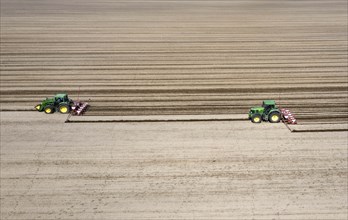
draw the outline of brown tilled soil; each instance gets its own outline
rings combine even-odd
[[[282,106],[290,108],[301,120],[317,120],[322,118],[334,122],[348,121],[347,114],[347,4],[346,0],[320,1],[147,1],[84,1],[31,1],[1,0],[1,110],[30,110],[45,97],[60,92],[66,92],[76,99],[80,93],[80,99],[89,100],[92,106],[87,115],[216,114],[246,113],[251,105],[259,105],[263,99],[274,99]]]
[[[1,219],[278,219],[347,219],[347,171],[348,81],[347,0],[310,0],[296,1],[250,0],[216,1],[194,0],[131,0],[127,1],[57,0],[1,0],[0,92],[1,128]],[[346,130],[342,132],[291,132],[282,124],[252,124],[248,121],[112,123],[64,123],[66,115],[30,112],[43,98],[67,92],[71,98],[88,101],[91,106],[85,117],[164,117],[176,115],[217,115],[246,114],[251,106],[260,105],[263,99],[275,99],[280,106],[289,108],[296,116],[300,124],[297,130]]]
[[[58,114],[48,116],[34,112],[1,112],[1,219],[163,219],[331,219],[347,219],[347,211],[347,132],[299,133],[290,133],[283,124],[264,123],[256,125],[248,121],[216,122],[95,123],[85,124],[63,123],[65,116]]]

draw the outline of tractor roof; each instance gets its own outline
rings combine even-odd
[[[275,101],[273,100],[264,100],[263,103],[263,105],[275,105]]]
[[[68,95],[66,94],[56,94],[55,97],[62,98]]]
[[[253,106],[255,107],[251,107],[250,110],[255,110],[259,111],[264,110],[264,108],[260,106]]]

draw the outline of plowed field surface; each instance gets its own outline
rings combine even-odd
[[[1,141],[1,219],[178,219],[339,219],[347,219],[347,132],[292,133],[282,124],[263,123],[258,126],[247,121],[219,122],[166,122],[144,123],[93,123],[87,124],[63,123],[65,117],[57,114],[47,119],[47,115],[34,112],[2,112]]]
[[[257,105],[264,99],[274,99],[282,106],[288,107],[301,119],[312,119],[309,115],[320,113],[316,119],[347,122],[347,2],[343,0],[321,1],[170,1],[99,1],[83,0],[71,1],[63,0],[33,1],[1,0],[1,109],[6,110],[30,110],[45,97],[49,97],[59,92],[65,92],[75,99],[80,95],[81,99],[90,100],[91,106],[88,115],[210,114],[246,113],[250,106]]]
[[[1,0],[0,94],[1,150],[0,184],[1,192],[0,219],[7,219],[208,219],[348,219],[347,185],[348,105],[347,0],[305,0],[301,1],[249,0],[214,1],[200,0],[131,0],[127,1],[87,0]],[[155,115],[162,119],[194,114],[198,118],[215,115],[246,115],[251,106],[260,105],[263,99],[275,99],[279,106],[289,108],[296,116],[300,124],[298,129],[329,130],[336,132],[291,132],[282,124],[263,123],[256,125],[246,120],[225,121],[94,123],[64,123],[67,115],[34,112],[34,106],[46,97],[51,97],[57,93],[68,93],[70,98],[88,101],[91,106],[83,118],[128,117],[149,119]]]

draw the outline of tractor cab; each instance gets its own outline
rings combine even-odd
[[[66,94],[56,94],[54,98],[55,102],[55,103],[60,104],[58,103],[64,102],[68,103],[69,101],[68,95]]]
[[[268,113],[270,110],[275,109],[277,108],[274,100],[264,100],[262,104],[262,106],[264,109],[265,113]]]

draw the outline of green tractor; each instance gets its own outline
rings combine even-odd
[[[69,113],[71,111],[71,107],[73,103],[74,102],[70,99],[69,99],[67,94],[56,94],[55,97],[51,98],[46,98],[46,99],[42,101],[42,103],[35,106],[35,109],[39,111],[40,112],[44,111],[47,114],[51,114],[55,112],[55,111],[59,111],[60,113],[65,114]]]
[[[261,123],[262,119],[264,121],[268,121],[271,123],[279,123],[281,119],[281,112],[279,108],[276,105],[274,100],[264,100],[262,106],[258,107],[252,107],[250,110],[248,115],[250,120],[254,123]]]

